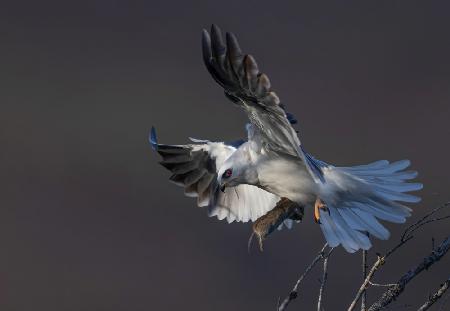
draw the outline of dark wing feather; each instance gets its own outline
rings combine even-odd
[[[209,196],[213,191],[212,187],[216,178],[216,168],[215,161],[211,157],[207,150],[200,147],[202,145],[172,145],[158,144],[155,129],[152,128],[149,140],[153,149],[157,151],[164,159],[159,163],[173,173],[168,180],[178,185],[184,187],[186,195],[198,197],[198,206],[204,206],[209,204]]]
[[[292,114],[286,112],[277,95],[271,88],[270,80],[265,74],[260,72],[257,64],[252,56],[243,54],[235,36],[228,32],[224,42],[221,31],[217,26],[213,25],[210,33],[203,29],[202,41],[203,59],[208,70],[216,82],[224,88],[225,95],[236,104],[244,108],[251,123],[257,128],[264,143],[274,151],[281,152],[300,157],[316,182],[324,182],[323,175],[321,168],[311,166],[312,161],[308,159],[301,147],[296,131],[292,127],[297,121]]]

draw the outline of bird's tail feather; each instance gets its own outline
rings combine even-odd
[[[407,159],[393,163],[383,160],[364,165],[351,167],[340,167],[335,169],[344,173],[360,183],[361,195],[354,193],[344,200],[340,200],[331,204],[327,202],[328,212],[321,209],[320,213],[321,228],[328,243],[332,248],[340,244],[349,252],[354,252],[360,249],[368,250],[371,246],[371,242],[366,233],[384,240],[389,239],[389,231],[380,223],[378,219],[396,223],[403,223],[411,213],[411,209],[398,202],[416,203],[420,201],[419,197],[405,193],[422,189],[422,183],[408,183],[407,181],[416,177],[418,172],[412,171],[403,171],[411,164]]]

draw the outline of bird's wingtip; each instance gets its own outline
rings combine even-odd
[[[158,143],[156,134],[156,130],[154,126],[153,125],[149,134],[149,142],[152,148],[152,149],[156,151],[158,148]]]

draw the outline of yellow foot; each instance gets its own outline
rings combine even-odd
[[[325,203],[318,197],[317,197],[315,202],[314,209],[314,221],[319,224],[321,223],[320,220],[320,209],[329,212],[327,207]]]

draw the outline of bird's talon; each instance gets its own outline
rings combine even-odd
[[[317,217],[315,214],[314,217],[314,221],[315,223],[320,225],[321,224],[320,217],[321,216]]]
[[[321,224],[320,219],[320,211],[321,209],[328,212],[329,216],[330,215],[330,211],[325,202],[324,202],[318,197],[317,196],[314,206],[314,220],[317,224]]]

